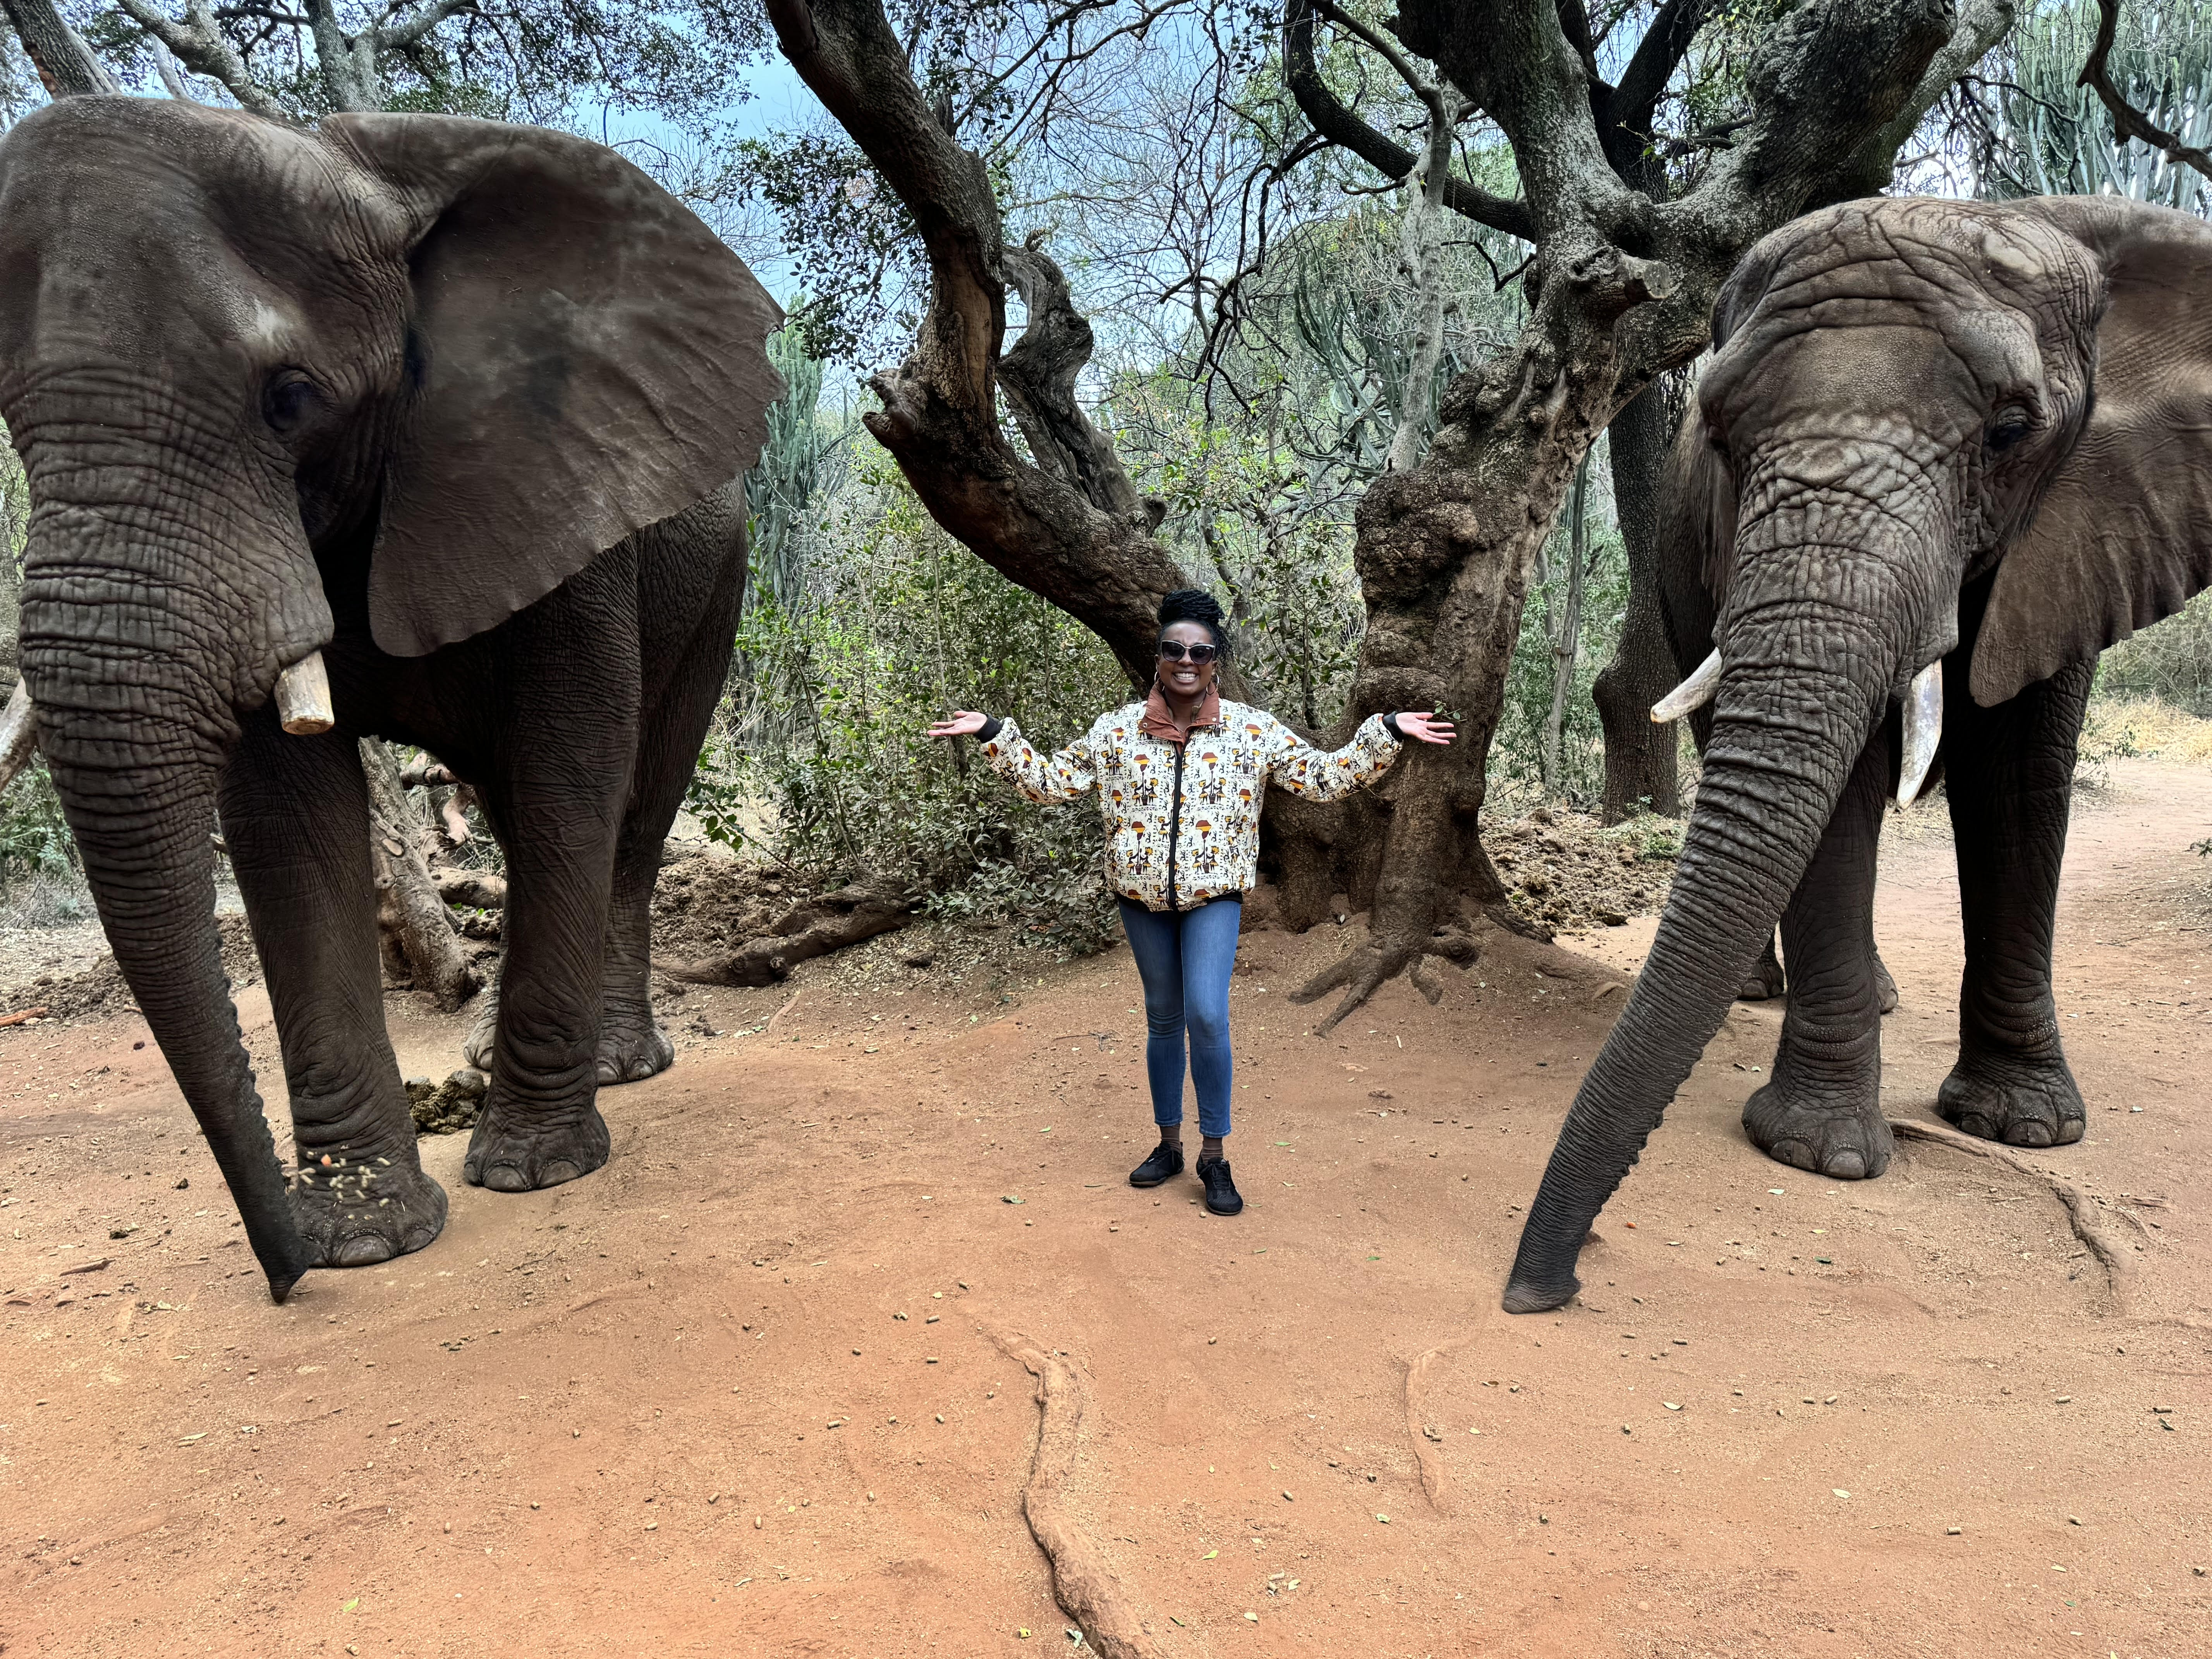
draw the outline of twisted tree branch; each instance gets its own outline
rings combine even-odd
[[[1285,76],[1295,100],[1321,137],[1356,155],[1393,180],[1401,180],[1414,171],[1419,157],[1372,127],[1338,99],[1320,73],[1314,43],[1316,9],[1311,0],[1290,0],[1285,30]],[[1464,217],[1524,240],[1534,240],[1534,227],[1525,202],[1498,197],[1455,177],[1446,177],[1443,204]]]
[[[2111,78],[2108,69],[2109,56],[2114,44],[2118,13],[2117,0],[2100,0],[2100,24],[2091,52],[2075,84],[2092,88],[2113,118],[2116,137],[2120,142],[2140,141],[2163,153],[2171,162],[2188,166],[2208,178],[2212,178],[2212,157],[2203,149],[2182,144],[2179,137],[2154,125],[2146,116],[2126,101]]]
[[[244,109],[271,119],[290,123],[291,116],[276,100],[255,82],[240,55],[222,36],[205,0],[189,0],[186,23],[178,23],[146,0],[118,0],[122,8],[140,27],[167,47],[188,70],[221,83]]]
[[[914,83],[905,50],[875,0],[767,0],[783,53],[908,209],[923,240],[932,273],[931,301],[911,352],[896,371],[872,379],[883,407],[863,416],[870,432],[891,453],[934,520],[994,568],[1078,618],[1108,642],[1136,686],[1148,685],[1154,673],[1158,600],[1189,580],[1151,535],[1157,524],[1106,442],[1075,404],[1073,382],[1090,351],[1089,326],[1074,311],[1059,269],[1034,247],[1007,248],[991,179],[981,159],[958,143]],[[1043,310],[1032,312],[1029,331],[1002,363],[1008,282],[1025,286]],[[1001,379],[1039,462],[1031,465],[1008,441],[998,411]]]

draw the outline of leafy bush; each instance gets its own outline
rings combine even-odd
[[[1100,949],[1115,936],[1115,906],[1103,883],[1103,831],[1094,799],[1048,810],[1028,805],[980,760],[971,742],[932,742],[922,732],[955,707],[1014,717],[1037,743],[1066,744],[1132,693],[1105,646],[1069,617],[989,569],[936,527],[886,459],[876,452],[859,460],[799,595],[764,596],[749,611],[738,641],[744,659],[686,804],[714,836],[733,846],[742,840],[811,878],[837,882],[866,870],[899,872],[927,895],[930,913],[1018,925],[1033,943],[1066,955]]]
[[[2191,600],[2181,611],[2107,650],[2102,657],[2094,696],[2100,701],[2132,697],[2153,697],[2200,716],[2212,716],[2212,591]]]

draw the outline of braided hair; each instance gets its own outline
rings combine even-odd
[[[1229,648],[1224,613],[1216,598],[1202,590],[1183,589],[1169,592],[1162,599],[1158,615],[1158,626],[1162,631],[1176,623],[1197,623],[1208,629],[1218,649],[1225,656]]]

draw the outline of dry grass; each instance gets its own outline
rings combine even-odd
[[[2091,703],[2081,738],[2082,764],[2094,765],[2115,757],[2152,757],[2191,764],[2212,764],[2212,721],[2157,698],[2132,696],[2096,700]]]

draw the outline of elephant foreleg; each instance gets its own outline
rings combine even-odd
[[[1894,1146],[1880,1101],[1881,975],[1874,949],[1871,917],[1880,828],[1890,767],[1891,740],[1885,723],[1863,751],[1814,858],[1782,919],[1783,947],[1789,966],[1786,1012],[1770,1080],[1750,1097],[1742,1117],[1749,1139],[1777,1161],[1835,1179],[1869,1178],[1886,1170]]]
[[[2062,1047],[2050,975],[2057,896],[2068,825],[2077,740],[2094,671],[2094,661],[2073,665],[1992,709],[1977,708],[1966,684],[1968,653],[1960,652],[1947,672],[1947,791],[1954,835],[1966,951],[1960,994],[1960,1057],[1938,1093],[1939,1114],[1968,1133],[2017,1146],[2041,1147],[2077,1141],[2085,1131],[2086,1110]]]
[[[223,773],[218,805],[227,843],[267,979],[285,1066],[298,1158],[293,1206],[317,1266],[370,1265],[428,1245],[445,1224],[447,1194],[419,1165],[413,1121],[384,1020],[375,902],[369,862],[368,796],[356,745],[351,735],[292,736],[281,732],[272,706],[246,718],[240,744]]]
[[[507,889],[489,1090],[463,1164],[468,1181],[498,1191],[520,1192],[566,1182],[600,1168],[609,1157],[609,1133],[596,1105],[603,972],[617,836],[630,793],[638,732],[638,653],[628,560],[611,554],[514,621],[516,660],[568,665],[562,677],[513,672],[501,717],[503,734],[483,776],[471,776],[506,852]]]

